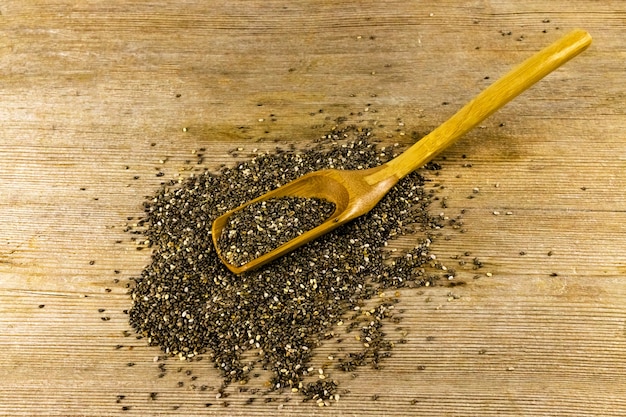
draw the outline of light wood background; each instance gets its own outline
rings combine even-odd
[[[207,415],[626,416],[626,93],[626,3],[622,1],[557,0],[381,1],[238,1],[4,0],[0,8],[0,416]],[[343,382],[344,396],[330,408],[320,409],[294,395],[292,401],[245,404],[249,392],[215,399],[219,378],[207,361],[189,364],[167,361],[168,373],[161,379],[154,359],[160,352],[124,332],[130,330],[124,310],[131,306],[124,284],[149,262],[149,251],[137,251],[124,228],[141,214],[144,197],[157,191],[161,180],[190,175],[189,166],[216,168],[220,163],[234,163],[229,149],[272,149],[277,143],[303,146],[330,129],[337,117],[349,116],[388,141],[409,144],[435,127],[506,70],[575,27],[587,29],[595,39],[591,48],[505,107],[437,159],[444,168],[430,185],[449,208],[433,203],[433,210],[453,218],[465,209],[462,229],[444,228],[433,249],[441,261],[458,270],[463,286],[402,293],[406,338],[379,372],[365,369]],[[191,152],[206,147],[203,165]],[[474,256],[484,263],[482,270],[471,270]],[[199,376],[194,383],[178,366]]]

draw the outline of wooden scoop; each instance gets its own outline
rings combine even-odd
[[[430,161],[438,154],[501,107],[557,68],[583,51],[590,45],[592,38],[585,30],[574,30],[557,41],[529,58],[500,78],[462,108],[448,120],[394,159],[380,166],[365,170],[344,170],[328,169],[307,174],[287,184],[267,193],[228,212],[217,218],[212,225],[212,238],[218,255],[230,270],[236,274],[256,268],[286,254],[320,236],[370,211],[395,184],[406,175]],[[240,266],[233,265],[223,257],[218,244],[221,234],[230,216],[250,204],[271,198],[286,196],[322,198],[335,204],[335,211],[325,222],[271,251]]]

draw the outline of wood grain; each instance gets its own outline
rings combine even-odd
[[[626,385],[620,382],[626,370],[626,210],[626,156],[624,3],[620,1],[408,1],[263,1],[23,1],[9,0],[0,4],[0,347],[0,416],[214,415],[565,416],[620,416],[626,414]],[[344,116],[372,128],[381,141],[408,145],[433,129],[513,65],[577,26],[588,30],[595,39],[590,49],[508,104],[438,158],[444,169],[428,173],[435,196],[433,211],[453,220],[464,211],[460,228],[444,227],[433,248],[439,259],[455,269],[465,285],[401,292],[404,339],[380,371],[361,369],[357,377],[343,376],[341,401],[325,410],[299,401],[244,404],[251,395],[237,392],[226,399],[215,399],[219,378],[208,361],[179,364],[168,359],[169,372],[161,379],[154,359],[161,353],[131,335],[125,311],[131,304],[124,285],[149,262],[149,251],[138,251],[123,229],[142,215],[143,198],[155,192],[162,180],[183,177],[280,145],[306,146]],[[333,346],[321,346],[316,360],[323,361]],[[191,151],[207,148],[201,165]],[[395,243],[399,249],[414,244],[409,238]],[[480,270],[471,269],[475,256],[484,264]],[[228,151],[244,148],[234,160]],[[193,382],[184,370],[199,376]]]

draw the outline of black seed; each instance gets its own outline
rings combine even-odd
[[[261,202],[250,204],[243,209],[231,215],[226,226],[223,230],[219,242],[219,247],[222,254],[231,264],[240,266],[278,247],[320,224],[330,216],[334,210],[335,204],[322,199],[316,198],[281,197],[283,198],[272,198]]]
[[[337,394],[337,383],[324,374],[324,379],[305,385],[313,352],[325,339],[347,340],[345,333],[351,330],[361,344],[360,349],[340,351],[347,343],[336,345],[335,360],[337,369],[353,373],[358,367],[367,366],[377,369],[390,356],[394,343],[383,331],[383,324],[402,319],[394,308],[396,300],[378,297],[379,293],[436,284],[438,277],[422,270],[431,264],[430,244],[443,225],[443,220],[429,214],[430,195],[419,172],[410,173],[367,214],[257,270],[236,276],[229,272],[217,257],[210,238],[212,221],[223,213],[308,172],[332,167],[340,169],[367,169],[385,163],[399,150],[391,146],[382,153],[371,141],[371,131],[360,127],[342,127],[331,131],[308,149],[300,151],[286,147],[271,154],[261,154],[231,167],[222,167],[218,174],[205,171],[182,182],[168,182],[144,203],[145,217],[126,231],[150,243],[152,254],[149,265],[128,286],[133,305],[129,312],[129,321],[138,334],[171,355],[184,359],[196,359],[200,353],[220,371],[225,386],[235,382],[246,383],[267,373],[269,377],[267,393],[294,389],[310,400],[331,401]],[[297,213],[290,204],[282,207],[289,222],[297,219],[307,228],[331,215],[332,207],[322,200],[318,205],[324,215],[313,219]],[[385,248],[386,241],[415,232],[416,248],[391,256]],[[439,164],[432,162],[425,169],[433,171],[441,169]],[[159,364],[159,378],[165,377],[165,367]],[[335,325],[341,321],[346,322],[339,334]],[[221,388],[217,398],[226,398],[228,394]],[[263,250],[276,243],[263,241]],[[254,223],[242,222],[241,226],[257,225],[256,218]],[[473,266],[483,266],[476,258]],[[246,358],[254,356],[252,364]]]

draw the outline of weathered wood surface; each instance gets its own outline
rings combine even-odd
[[[345,2],[237,1],[7,1],[0,3],[0,363],[0,415],[334,415],[621,416],[626,414],[626,228],[626,71],[626,3],[619,1],[349,1]],[[352,391],[327,410],[298,401],[244,404],[250,395],[231,395],[225,409],[212,391],[193,390],[174,372],[160,379],[153,361],[159,350],[122,333],[130,328],[123,310],[131,307],[124,284],[148,262],[149,252],[135,250],[123,230],[129,218],[141,215],[143,198],[158,189],[157,167],[174,179],[200,146],[207,149],[203,167],[231,163],[230,148],[273,149],[275,140],[303,145],[332,127],[334,119],[352,113],[387,141],[408,143],[433,128],[507,69],[576,26],[587,29],[595,39],[591,48],[508,105],[438,158],[444,169],[432,181],[439,197],[447,197],[448,208],[432,207],[452,218],[465,208],[463,232],[446,227],[434,250],[447,264],[455,266],[454,256],[479,257],[485,266],[479,272],[457,265],[464,287],[439,287],[402,295],[407,337],[381,371],[362,370],[342,386]],[[207,361],[194,363],[199,385],[220,385],[215,372]]]

